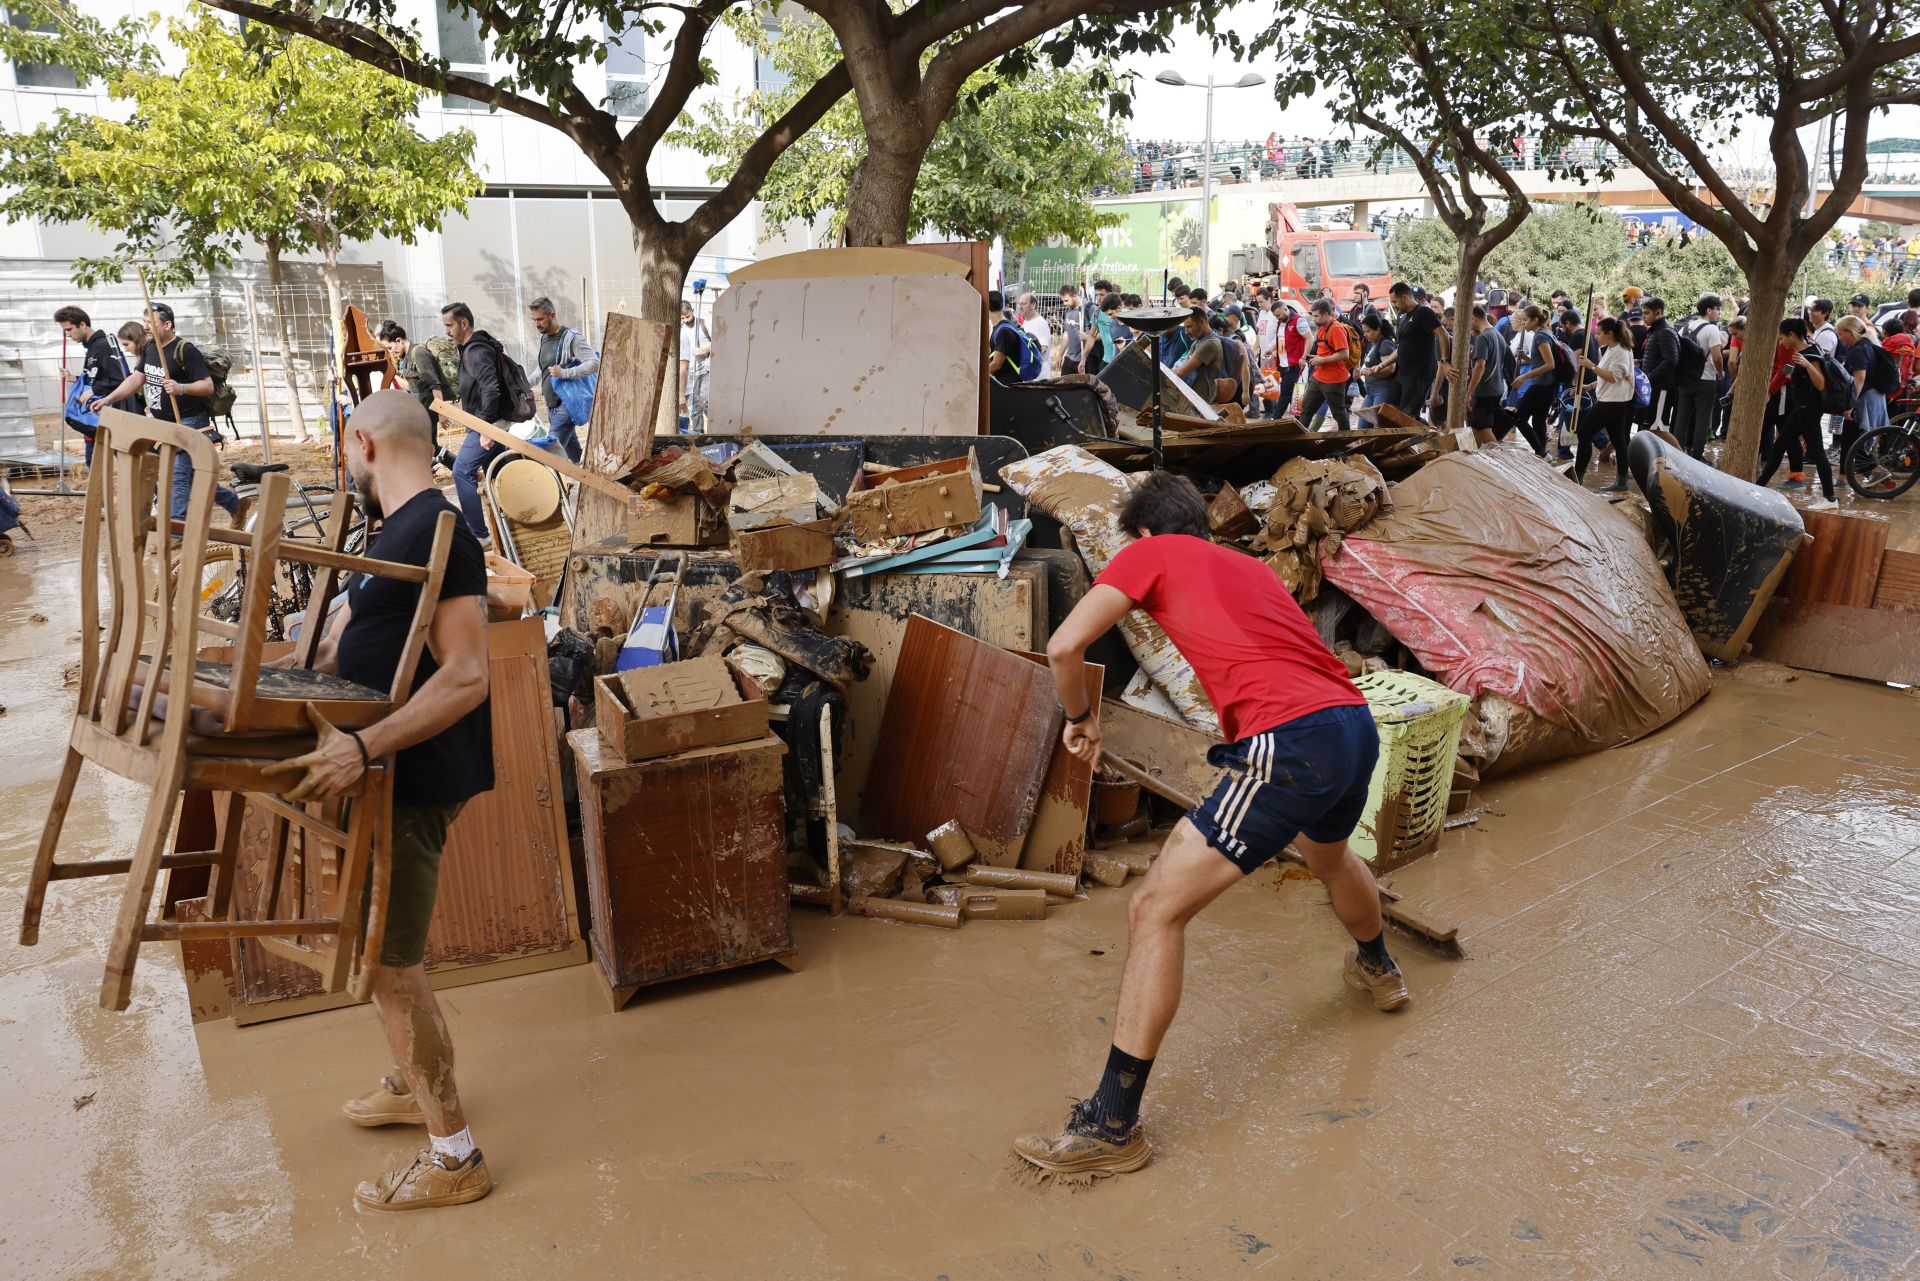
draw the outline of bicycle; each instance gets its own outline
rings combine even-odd
[[[221,621],[238,622],[246,591],[247,549],[227,543],[210,543],[204,551],[200,592],[204,612]],[[316,576],[315,567],[282,561],[268,592],[267,641],[287,640],[287,619],[308,609]],[[304,514],[292,513],[283,522],[283,537],[289,541],[326,542],[327,505],[336,492],[331,486],[308,486],[294,479],[291,496],[304,508]],[[235,463],[230,466],[244,519],[237,526],[250,532],[256,528],[256,519],[248,510],[265,474],[287,471],[287,465]],[[350,525],[344,550],[350,554],[362,554],[366,538],[366,520],[349,507]]]
[[[1890,424],[1864,433],[1850,445],[1842,460],[1842,471],[1850,487],[1862,497],[1890,501],[1911,489],[1920,479],[1920,380],[1889,397],[1893,417]]]

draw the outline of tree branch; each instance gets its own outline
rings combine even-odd
[[[731,179],[717,192],[707,198],[685,222],[687,233],[698,244],[703,244],[717,234],[750,203],[774,163],[791,144],[812,127],[851,90],[852,81],[844,58],[823,76],[758,136],[741,156]]]
[[[667,72],[646,111],[618,146],[618,161],[624,166],[637,167],[644,173],[646,162],[701,82],[701,55],[713,22],[707,14],[688,11],[675,38]]]

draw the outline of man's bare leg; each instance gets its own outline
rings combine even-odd
[[[372,975],[372,999],[379,1014],[393,1056],[422,1111],[429,1134],[443,1140],[468,1128],[458,1100],[453,1068],[453,1050],[447,1026],[421,964],[402,968],[376,967]]]
[[[1389,1011],[1404,1007],[1411,999],[1400,970],[1385,949],[1378,883],[1366,863],[1353,852],[1346,840],[1324,844],[1300,835],[1293,842],[1316,877],[1326,886],[1335,911],[1359,947],[1343,963],[1347,983],[1356,989],[1368,992],[1378,1010]]]

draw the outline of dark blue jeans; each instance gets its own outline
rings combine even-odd
[[[183,451],[176,454],[172,484],[170,517],[177,520],[185,518],[190,499],[194,472],[192,463]],[[218,433],[212,428],[210,416],[188,416],[180,425],[197,430],[218,445]],[[236,510],[239,500],[234,492],[216,481],[214,499],[217,505],[230,514]]]

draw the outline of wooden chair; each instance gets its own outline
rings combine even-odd
[[[210,528],[217,455],[200,433],[158,420],[105,409],[89,478],[81,563],[82,659],[78,708],[25,897],[20,942],[35,944],[49,881],[127,874],[100,998],[105,1009],[126,1009],[139,945],[150,940],[249,937],[320,972],[331,991],[343,990],[359,962],[357,988],[363,988],[384,929],[387,852],[373,837],[388,828],[392,762],[375,761],[352,794],[353,801],[299,806],[281,799],[299,780],[266,775],[265,768],[314,749],[318,718],[351,728],[370,724],[405,702],[443,579],[454,514],[442,515],[428,567],[404,565],[344,554],[351,497],[336,495],[324,544],[297,543],[281,536],[289,480],[279,473],[263,477],[254,533]],[[390,691],[376,691],[312,670],[326,613],[344,570],[421,583],[421,600]],[[83,761],[149,787],[142,829],[130,856],[55,862],[62,825]],[[283,559],[319,568],[305,628],[287,667],[263,667],[261,646],[277,563]],[[235,543],[247,549],[248,578],[237,623],[202,617],[198,590],[208,542]],[[275,832],[252,916],[242,916],[232,893],[243,809],[250,802],[274,815]],[[209,921],[175,922],[150,920],[155,880],[160,869],[212,867]],[[181,793],[190,786],[223,793],[218,850],[165,853]],[[174,461],[184,454],[195,470],[185,519],[166,520]],[[300,905],[318,904],[317,915],[276,916],[287,883],[289,831],[300,835],[291,878]],[[231,662],[198,658],[207,636],[230,643]],[[108,599],[103,625],[97,565],[105,571]]]

